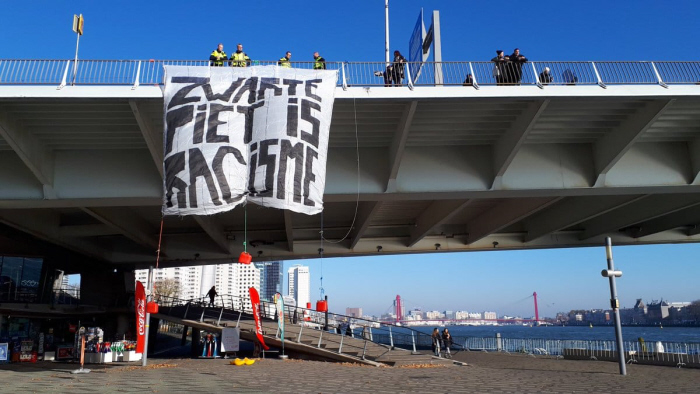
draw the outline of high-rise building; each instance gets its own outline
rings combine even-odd
[[[289,268],[288,273],[288,295],[292,297],[296,300],[296,305],[305,308],[307,304],[311,301],[310,296],[310,278],[309,267],[297,264]]]
[[[283,275],[283,262],[279,261],[272,261],[268,262],[264,262],[254,263],[260,272],[260,281],[259,290],[261,299],[266,300],[272,300],[276,292],[282,293]]]
[[[346,308],[346,316],[352,317],[355,318],[361,318],[362,316],[362,308]]]
[[[175,298],[190,299],[200,298],[201,274],[201,266],[191,266],[187,267],[179,267],[161,268],[154,271],[154,281],[156,282],[171,278],[178,286],[180,292],[174,296]],[[136,280],[140,281],[145,285],[147,284],[148,274],[148,269],[135,270]]]
[[[247,305],[249,297],[249,288],[254,286],[260,293],[260,270],[252,264],[229,263],[231,264],[221,264],[217,266],[216,277],[215,281],[216,285],[217,293],[221,295],[229,295],[233,297],[235,302],[242,302]]]

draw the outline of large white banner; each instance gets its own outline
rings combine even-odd
[[[274,66],[238,67],[207,67],[165,66],[164,119],[164,198],[163,214],[168,215],[207,215],[230,210],[247,200],[262,205],[308,214],[322,212],[329,133],[338,71],[296,69]]]

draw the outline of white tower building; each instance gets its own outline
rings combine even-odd
[[[288,269],[288,295],[294,298],[297,306],[305,308],[307,303],[311,302],[310,293],[310,278],[309,267],[296,264]]]

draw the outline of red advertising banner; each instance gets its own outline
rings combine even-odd
[[[136,282],[135,299],[135,303],[137,338],[136,353],[143,353],[145,345],[146,304],[146,295],[144,285],[139,281]]]
[[[259,312],[260,304],[260,300],[258,291],[254,287],[250,287],[249,291],[252,307],[254,318],[256,331],[256,335],[261,345],[265,350],[269,350],[269,347],[265,344],[264,339],[262,335],[262,328],[260,318],[260,310]]]

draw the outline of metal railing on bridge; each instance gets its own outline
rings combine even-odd
[[[666,87],[673,84],[700,84],[700,62],[639,61],[633,62],[574,62],[534,61],[522,64],[515,73],[515,66],[508,64],[502,72],[508,74],[506,78],[497,80],[498,69],[494,62],[446,62],[406,63],[395,68],[388,68],[385,62],[325,62],[328,70],[338,70],[337,86],[345,88],[352,86],[366,87],[379,86],[471,86],[475,88],[492,85],[534,85],[543,88],[553,85],[598,85],[602,87],[619,84],[625,85],[656,84]],[[211,63],[207,60],[81,60],[56,60],[0,59],[0,84],[53,85],[60,87],[68,85],[129,85],[136,87],[143,85],[159,85],[163,83],[164,65],[209,67]],[[290,62],[293,68],[312,69],[314,62]],[[252,61],[250,65],[277,65],[278,61]]]
[[[328,312],[328,318],[326,322],[325,312],[299,307],[285,307],[285,324],[295,326],[295,335],[294,342],[301,342],[304,330],[316,330],[321,332],[316,343],[311,344],[316,347],[337,348],[338,353],[355,353],[364,358],[368,342],[386,345],[387,350],[398,348],[415,352],[431,348],[432,340],[430,335],[409,328],[386,323]],[[209,321],[218,326],[224,321],[236,321],[238,327],[244,314],[252,315],[252,307],[249,298],[230,295],[217,295],[213,305],[208,297],[196,298],[187,300],[169,297],[161,297],[156,300],[162,308],[169,308],[168,315],[185,320],[197,320],[201,322]],[[276,303],[265,300],[260,300],[260,314],[264,319],[276,320]],[[358,346],[343,339],[347,337],[361,340],[364,345]],[[172,307],[179,307],[180,316],[173,313]],[[462,349],[461,344],[455,343],[455,350]],[[278,339],[281,334],[278,330],[274,335]],[[331,333],[337,335],[324,335],[324,333]]]

